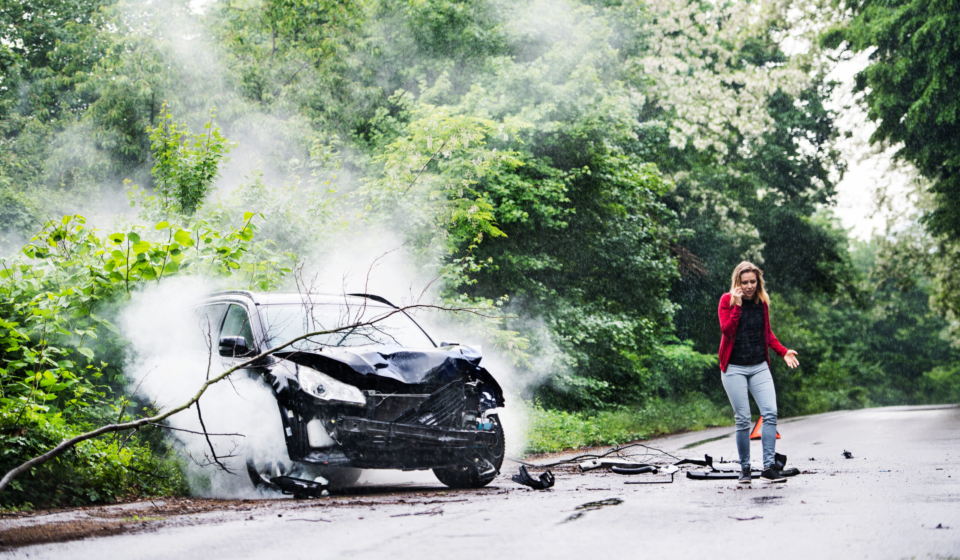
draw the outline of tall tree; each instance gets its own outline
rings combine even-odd
[[[910,162],[932,181],[931,189],[936,195],[936,207],[924,218],[932,232],[960,239],[960,144],[956,141],[960,134],[960,0],[847,0],[847,7],[856,14],[847,27],[834,29],[823,37],[827,45],[836,46],[845,39],[854,51],[872,50],[869,65],[857,76],[856,89],[864,93],[870,119],[878,124],[871,141],[899,145],[897,156]]]

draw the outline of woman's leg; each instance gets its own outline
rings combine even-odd
[[[763,465],[765,469],[775,464],[775,454],[777,427],[777,406],[774,383],[768,365],[765,363],[757,367],[759,371],[748,377],[749,388],[757,404],[763,419],[761,434],[763,453]]]
[[[743,373],[746,368],[742,366],[729,365],[726,372],[722,373],[721,377],[723,385],[735,413],[736,433],[736,441],[741,467],[750,467],[750,423],[751,419],[748,392],[748,382],[746,377]]]

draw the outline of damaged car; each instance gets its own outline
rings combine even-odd
[[[284,431],[276,436],[283,439],[292,465],[258,455],[253,445],[247,450],[246,467],[255,486],[309,496],[313,479],[344,488],[357,481],[362,469],[432,470],[442,483],[453,488],[480,488],[490,483],[499,472],[504,458],[505,440],[497,409],[504,406],[503,390],[481,363],[481,352],[469,346],[446,342],[436,343],[411,316],[382,297],[368,294],[328,295],[231,291],[214,294],[195,307],[207,326],[206,334],[216,345],[226,368],[309,333],[328,331],[302,340],[250,365],[244,372],[270,386]]]

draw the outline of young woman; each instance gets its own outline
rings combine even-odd
[[[797,352],[782,346],[771,329],[769,314],[769,298],[764,288],[762,271],[752,263],[743,261],[733,271],[730,291],[721,297],[718,312],[722,335],[719,353],[722,382],[735,413],[736,441],[742,470],[738,483],[747,484],[751,483],[750,450],[750,437],[751,419],[748,392],[753,395],[763,419],[762,427],[763,469],[761,478],[769,482],[786,482],[775,462],[775,451],[777,428],[777,407],[774,385],[769,366],[769,348],[782,357],[790,368],[798,367]]]

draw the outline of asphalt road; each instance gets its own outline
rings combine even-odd
[[[0,556],[15,558],[94,558],[101,559],[234,558],[390,558],[394,560],[434,558],[570,558],[595,560],[604,557],[813,559],[818,558],[960,558],[960,407],[895,407],[835,413],[781,421],[779,451],[789,456],[789,464],[808,472],[779,485],[755,483],[743,490],[732,481],[697,481],[678,476],[672,485],[625,485],[624,481],[641,479],[608,473],[559,470],[555,489],[540,492],[524,489],[503,476],[483,491],[449,491],[427,474],[404,475],[408,484],[371,483],[351,495],[316,500],[225,501],[174,514],[155,502],[37,516],[0,519],[0,534],[50,527],[83,517],[119,519],[127,524],[117,535],[5,549]],[[731,428],[719,428],[646,442],[680,457],[701,458],[705,454],[728,458],[736,455]],[[506,463],[505,474],[515,473],[516,464]],[[842,458],[843,450],[852,451],[854,459]],[[752,451],[759,457],[759,442]]]

